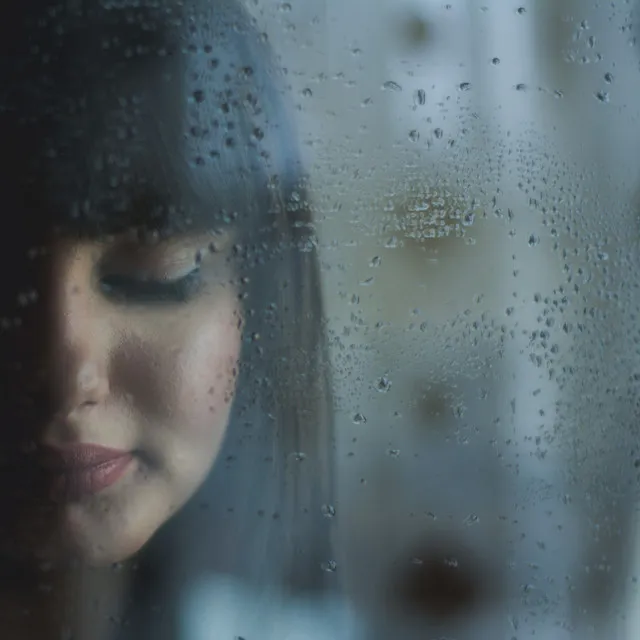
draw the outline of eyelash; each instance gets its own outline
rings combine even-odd
[[[201,283],[200,267],[196,267],[186,275],[174,280],[160,280],[142,279],[132,276],[117,274],[107,275],[100,278],[100,288],[105,295],[119,302],[124,303],[134,302],[139,303],[170,302],[188,302],[199,290]]]

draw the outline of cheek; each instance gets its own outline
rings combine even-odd
[[[208,433],[224,429],[235,390],[241,339],[236,320],[232,319],[228,322],[216,322],[200,325],[183,346],[177,358],[175,369],[176,377],[176,416],[182,423],[184,429],[189,429],[196,433]]]
[[[136,447],[146,454],[155,474],[171,484],[179,495],[182,486],[198,480],[214,461],[225,433],[235,387],[241,343],[240,314],[232,301],[226,303],[218,299],[213,303],[209,300],[200,307],[190,308],[188,313],[171,315],[151,322],[146,318],[133,328],[135,338],[120,342],[120,356],[112,376],[130,411],[130,425],[135,431]]]

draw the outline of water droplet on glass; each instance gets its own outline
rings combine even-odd
[[[614,78],[613,76],[614,75],[609,72],[606,72],[604,76],[605,81],[610,84],[612,83]]]
[[[332,573],[336,571],[337,567],[337,563],[333,560],[329,560],[329,561],[322,563],[321,566],[322,570],[326,572]]]
[[[312,90],[310,88],[306,88],[302,90],[302,95],[307,98],[309,98],[313,96]]]
[[[409,132],[409,139],[414,143],[419,141],[420,135],[418,131],[414,129]]]
[[[492,60],[492,64],[496,66],[500,64],[501,61],[500,58],[496,57],[495,56]]]
[[[525,83],[518,83],[515,88],[516,88],[517,91],[525,91],[526,89],[527,88]]]
[[[434,136],[438,139],[441,139],[443,136],[443,130],[440,128],[435,128],[433,134],[434,132]]]
[[[383,84],[383,88],[387,90],[395,91],[397,92],[402,91],[402,87],[397,83],[393,81],[387,81]]]
[[[365,424],[367,421],[366,417],[361,413],[356,413],[353,418],[353,423],[356,424]]]
[[[421,106],[425,105],[426,101],[426,93],[424,89],[418,89],[415,93],[414,99],[415,99],[416,104]]]
[[[374,256],[370,262],[369,266],[372,267],[379,267],[381,264],[381,258],[378,256]]]
[[[321,510],[323,516],[328,518],[332,518],[336,516],[336,511],[334,506],[329,504],[326,504],[322,505]]]
[[[599,91],[594,94],[595,96],[600,102],[607,103],[609,102],[609,92]]]
[[[280,3],[279,10],[283,12],[289,12],[292,10],[292,6],[290,3],[286,2],[281,4]]]
[[[398,449],[388,449],[387,454],[392,457],[398,457],[400,454],[400,450]]]
[[[464,82],[459,85],[459,89],[462,91],[467,91],[471,89],[471,83],[469,82]]]
[[[540,241],[539,237],[538,237],[533,234],[531,234],[528,241],[529,246],[533,247],[534,246],[538,245]]]
[[[378,380],[377,387],[378,391],[382,393],[383,393],[387,392],[390,388],[391,386],[391,382],[387,376],[383,376]]]
[[[526,8],[524,7],[520,7],[517,9],[517,13],[521,15],[525,14],[526,12]]]

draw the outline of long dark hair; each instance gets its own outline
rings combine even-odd
[[[196,571],[225,572],[260,585],[274,585],[295,590],[323,589],[331,576],[321,566],[331,560],[329,522],[322,509],[331,499],[332,407],[316,246],[305,176],[278,71],[271,65],[268,45],[236,0],[110,0],[71,0],[63,4],[34,0],[21,6],[23,19],[6,20],[0,28],[3,44],[0,104],[4,199],[15,216],[14,235],[37,249],[54,226],[69,234],[94,236],[136,226],[167,232],[198,227],[230,229],[233,236],[233,256],[245,323],[237,392],[224,444],[210,475],[192,500],[168,522],[140,554],[134,601],[164,608]],[[14,295],[3,301],[13,348],[18,342],[37,352],[37,340],[15,340],[15,335],[35,330],[28,321],[12,323]],[[110,153],[109,146],[118,136],[132,139],[126,158]],[[36,420],[45,403],[23,403],[20,416]],[[15,250],[3,256],[9,261],[26,260]],[[12,371],[5,386],[18,379]],[[96,108],[109,118],[96,118]]]

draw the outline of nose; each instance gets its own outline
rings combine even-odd
[[[93,268],[90,251],[81,249],[69,250],[60,258],[52,270],[53,281],[51,287],[50,309],[51,313],[51,332],[48,353],[48,370],[53,396],[54,416],[59,419],[77,418],[84,411],[103,402],[109,394],[108,365],[106,342],[106,322],[99,298],[92,286]]]

